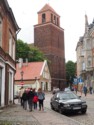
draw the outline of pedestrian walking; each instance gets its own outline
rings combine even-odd
[[[27,101],[28,99],[27,94],[28,94],[26,90],[24,90],[24,92],[22,96],[23,104],[23,109],[27,110],[25,109],[27,109]]]
[[[32,90],[32,88],[30,88],[30,90],[27,95],[28,97],[28,99],[29,111],[32,111],[33,101],[34,94]]]
[[[45,96],[44,91],[43,93],[41,88],[39,88],[38,91],[38,95],[39,107],[39,111],[44,110],[44,102]]]
[[[88,86],[84,85],[83,90],[86,97],[87,94],[87,87]]]
[[[22,96],[24,92],[24,87],[22,86],[19,90],[19,95],[21,106],[23,106],[23,101]]]
[[[92,86],[90,86],[89,89],[90,94],[92,94]]]
[[[33,102],[34,109],[37,109],[38,95],[37,93],[34,88],[33,91],[34,95]]]

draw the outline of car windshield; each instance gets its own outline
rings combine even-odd
[[[64,100],[75,99],[79,97],[73,93],[60,93],[60,95],[59,96],[61,100]]]

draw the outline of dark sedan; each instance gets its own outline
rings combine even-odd
[[[50,102],[51,108],[55,110],[60,112],[61,113],[67,112],[65,113],[72,112],[80,112],[84,114],[84,112],[85,114],[87,110],[87,106],[86,101],[82,100],[81,97],[77,96],[74,92],[68,91],[59,91],[61,92],[57,92],[51,99]]]

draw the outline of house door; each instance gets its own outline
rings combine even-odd
[[[12,73],[10,71],[9,76],[9,102],[12,101],[12,89],[13,91],[12,84]]]
[[[1,93],[2,81],[2,68],[0,68],[0,107],[1,105]]]

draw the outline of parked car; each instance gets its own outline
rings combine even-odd
[[[63,90],[65,91],[70,91],[72,90],[68,87]]]
[[[80,96],[77,96],[74,92],[70,91],[59,91],[61,92],[56,92],[58,93],[54,94],[50,101],[51,109],[58,111],[62,114],[62,113],[77,112],[77,113],[80,112],[84,114],[84,112],[85,114],[87,110],[87,106],[86,101],[82,100]]]
[[[60,89],[58,88],[54,88],[52,92],[54,94],[60,91]]]

